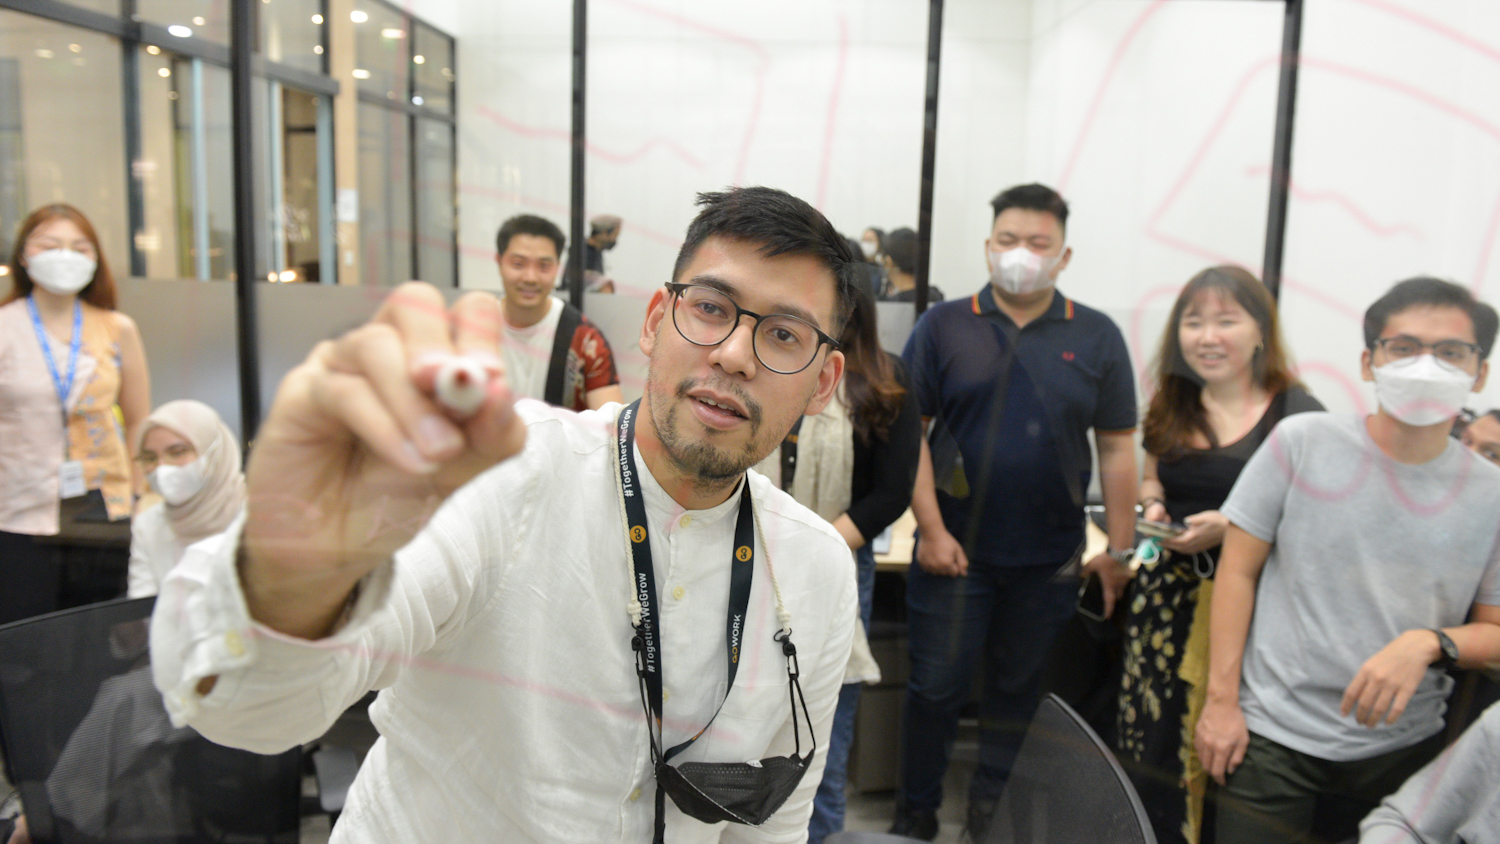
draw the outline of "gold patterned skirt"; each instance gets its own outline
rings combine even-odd
[[[1208,609],[1211,604],[1212,582],[1196,574],[1190,557],[1165,553],[1158,564],[1138,570],[1125,620],[1124,667],[1117,724],[1118,750],[1151,820],[1159,843],[1199,844],[1206,776],[1193,750],[1193,731],[1204,702],[1208,660]]]

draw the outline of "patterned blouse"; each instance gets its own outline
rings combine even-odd
[[[83,304],[82,340],[72,389],[68,397],[66,437],[61,423],[62,409],[24,298],[0,306],[0,530],[31,535],[55,535],[59,530],[59,469],[66,456],[82,462],[87,489],[100,489],[111,520],[129,517],[132,503],[131,476],[127,446],[116,409],[121,385],[119,323],[114,312]],[[68,339],[49,335],[48,341],[59,373],[66,373],[69,351]]]

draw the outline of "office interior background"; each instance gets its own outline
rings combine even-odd
[[[500,288],[492,242],[499,224],[514,213],[539,213],[567,228],[573,202],[574,3],[569,0],[261,0],[256,6],[252,135],[256,369],[262,414],[281,376],[318,340],[359,323],[389,287],[415,277],[451,291]],[[930,282],[956,298],[983,286],[990,197],[1008,185],[1037,180],[1057,187],[1073,205],[1067,235],[1075,255],[1059,284],[1064,294],[1110,313],[1125,333],[1142,385],[1175,292],[1200,268],[1232,261],[1259,273],[1265,256],[1286,4],[1283,0],[944,0],[931,202]],[[604,257],[617,294],[589,294],[584,307],[613,343],[627,397],[639,394],[645,363],[634,344],[649,295],[667,279],[697,192],[735,184],[771,184],[809,199],[854,238],[866,227],[917,226],[921,202],[931,6],[918,0],[593,0],[587,3],[583,215],[618,214],[625,222],[618,246]],[[93,219],[123,289],[121,307],[141,324],[153,376],[153,404],[186,396],[208,401],[238,430],[242,416],[235,294],[236,239],[228,0],[0,0],[0,245],[5,256],[24,213],[47,202],[71,202]],[[1303,0],[1280,301],[1288,340],[1307,386],[1333,411],[1371,410],[1374,393],[1359,380],[1362,311],[1394,281],[1421,273],[1454,279],[1495,303],[1500,273],[1500,5],[1488,0]],[[897,351],[917,312],[911,305],[882,305],[886,337]],[[1474,408],[1500,406],[1500,379],[1494,379]]]

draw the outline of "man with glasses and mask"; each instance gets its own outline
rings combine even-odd
[[[449,310],[433,288],[411,283],[394,291],[370,323],[318,348],[283,383],[248,466],[248,521],[193,547],[164,585],[154,618],[153,662],[172,717],[225,744],[271,753],[316,737],[368,689],[382,689],[370,715],[382,735],[363,763],[333,841],[670,842],[803,842],[857,618],[854,574],[846,547],[833,528],[748,469],[781,442],[798,416],[820,412],[842,377],[843,357],[833,340],[851,308],[854,257],[828,221],[807,203],[772,188],[744,188],[702,195],[669,283],[653,295],[639,343],[652,362],[642,401],[575,414],[511,398],[498,356],[499,307],[488,294],[467,294]]]
[[[1444,700],[1453,685],[1446,668],[1493,665],[1500,656],[1500,471],[1448,434],[1469,393],[1483,388],[1497,328],[1497,313],[1461,286],[1431,278],[1413,278],[1396,285],[1367,310],[1364,321],[1363,379],[1374,382],[1379,409],[1366,417],[1313,413],[1286,418],[1247,463],[1222,511],[1230,522],[1216,575],[1210,625],[1210,669],[1206,703],[1196,727],[1195,747],[1208,774],[1224,786],[1216,820],[1218,844],[1302,840],[1316,816],[1329,841],[1353,837],[1358,820],[1443,748]]]
[[[930,840],[935,836],[947,756],[976,665],[983,659],[985,684],[980,696],[980,754],[969,791],[968,834],[980,841],[1037,706],[1047,654],[1074,610],[1080,581],[1069,563],[1077,561],[1084,542],[1084,498],[1092,471],[1088,432],[1093,431],[1113,557],[1105,552],[1086,562],[1087,571],[1104,578],[1106,616],[1129,576],[1123,564],[1133,544],[1136,487],[1134,378],[1123,336],[1110,318],[1057,292],[1056,281],[1073,254],[1066,242],[1068,205],[1055,191],[1038,183],[1010,188],[992,199],[992,229],[983,246],[990,278],[978,293],[934,306],[916,323],[904,354],[932,446],[924,444],[912,505],[920,533],[908,587],[911,670],[903,722],[901,787],[893,833]]]

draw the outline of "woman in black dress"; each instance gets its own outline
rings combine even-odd
[[[1164,552],[1155,564],[1140,566],[1126,617],[1125,666],[1118,719],[1118,745],[1161,842],[1200,842],[1205,776],[1193,752],[1193,732],[1206,688],[1208,618],[1214,569],[1227,522],[1219,511],[1244,465],[1280,419],[1292,413],[1323,410],[1292,376],[1278,326],[1275,302],[1260,281],[1242,267],[1220,266],[1200,272],[1181,290],[1164,331],[1156,364],[1156,387],[1143,422],[1145,461],[1140,501],[1145,519],[1185,526],[1177,536],[1159,541]]]

